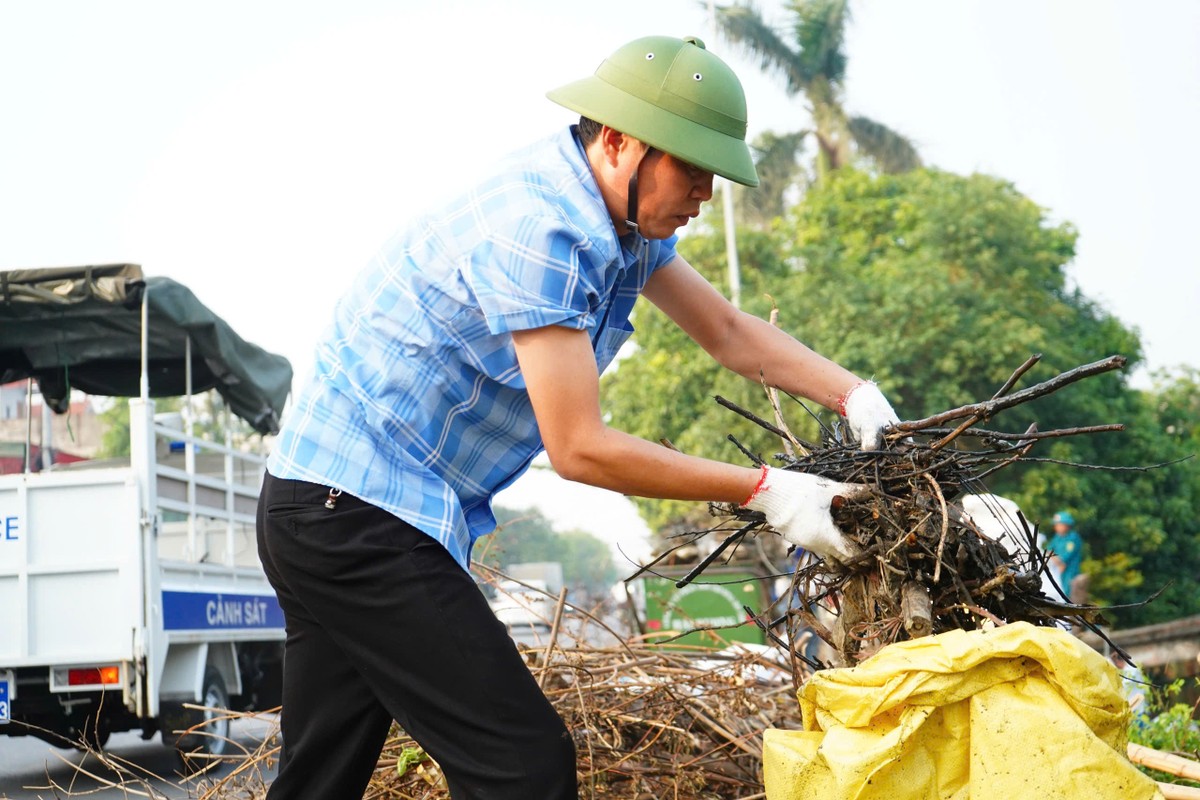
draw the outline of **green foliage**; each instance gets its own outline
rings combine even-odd
[[[1181,754],[1200,759],[1200,725],[1193,719],[1194,707],[1180,701],[1184,684],[1183,680],[1177,680],[1166,686],[1151,688],[1146,709],[1134,716],[1131,722],[1129,733],[1130,742],[1164,752]],[[1159,781],[1192,786],[1200,786],[1197,782],[1184,780],[1140,765],[1140,770]]]
[[[561,532],[555,530],[552,523],[540,512],[534,509],[515,510],[497,507],[495,511],[499,524],[495,534],[479,543],[474,557],[480,562],[502,570],[511,564],[533,562],[558,562],[562,564],[565,584],[574,589],[583,589],[592,594],[599,595],[606,593],[618,576],[608,544],[587,532],[576,530]]]
[[[793,95],[803,91],[813,77],[801,62],[795,49],[749,5],[735,5],[717,7],[719,23],[723,32],[731,41],[740,46],[749,54],[760,58],[760,68],[765,72],[776,72],[783,80],[786,93]]]
[[[1193,367],[1181,367],[1175,371],[1162,371],[1157,374],[1153,396],[1154,410],[1166,434],[1192,452],[1200,451],[1200,369]]]
[[[96,457],[101,459],[114,458],[122,458],[130,456],[130,419],[128,401],[124,398],[113,398],[111,404],[97,415],[103,427],[102,439]]]
[[[758,11],[750,5],[731,5],[718,7],[718,22],[726,36],[750,54],[759,57],[762,70],[777,73],[784,81],[785,92],[792,95],[803,92],[812,95],[818,87],[827,87],[819,99],[830,101],[844,82],[847,62],[844,46],[845,29],[850,16],[846,0],[793,0],[786,5],[792,17],[791,40],[787,39],[766,22]]]
[[[927,169],[893,176],[845,170],[808,191],[804,204],[768,231],[740,232],[745,310],[766,318],[774,296],[782,327],[826,356],[881,384],[902,418],[916,418],[989,397],[1031,353],[1043,353],[1043,362],[1022,380],[1026,386],[1066,369],[1119,352],[1139,362],[1139,336],[1069,284],[1064,268],[1074,255],[1075,231],[1067,223],[1051,224],[1043,210],[1002,180],[980,175],[965,177]],[[999,472],[989,487],[1018,501],[1033,520],[1046,519],[1061,507],[1074,510],[1090,552],[1093,596],[1109,603],[1131,603],[1170,583],[1161,598],[1145,608],[1113,613],[1121,624],[1146,623],[1200,612],[1200,471],[1194,461],[1150,472],[1090,472],[1041,462]],[[771,414],[760,387],[721,370],[657,311],[641,305],[636,313],[638,351],[603,381],[605,407],[614,426],[653,440],[666,436],[685,452],[730,461],[746,461],[724,438],[731,432],[768,457],[780,444],[709,400],[719,393],[767,417]],[[1042,429],[1112,422],[1126,423],[1126,433],[1046,441],[1032,455],[1095,464],[1142,466],[1184,456],[1196,450],[1195,407],[1200,399],[1195,373],[1184,372],[1149,394],[1133,390],[1123,374],[1096,377],[1005,414],[994,424],[1017,431],[1036,420]],[[682,254],[722,290],[725,278],[724,243],[719,233],[689,236],[679,244]],[[652,528],[664,531],[704,524],[698,505],[639,500],[639,507]],[[785,399],[789,425],[800,434],[815,437],[815,426],[801,409]]]
[[[947,408],[989,395],[1032,350],[1046,350],[1058,322],[1079,316],[1066,295],[1062,265],[1072,256],[1075,234],[1068,226],[1045,226],[1042,211],[1008,184],[984,176],[960,177],[931,170],[896,176],[875,176],[847,171],[811,193],[781,231],[780,246],[804,267],[777,294],[785,318],[805,316],[799,331],[827,355],[849,367],[876,376],[887,388],[902,415],[923,408]],[[1093,308],[1078,309],[1091,316]]]
[[[844,50],[845,29],[851,17],[847,0],[792,0],[787,6],[793,17],[792,33],[797,46],[796,61],[800,71],[811,82],[821,80],[840,85],[844,81],[847,65],[847,57]]]
[[[196,436],[221,444],[225,442],[226,427],[230,427],[231,439],[234,446],[240,446],[258,435],[243,419],[230,414],[226,414],[221,397],[215,390],[193,396],[191,406],[194,414],[193,429]],[[111,404],[98,415],[104,430],[96,458],[127,458],[130,454],[130,424],[129,403],[127,397],[110,398]],[[185,406],[185,397],[160,397],[154,399],[156,414],[179,411]]]
[[[861,154],[871,161],[878,170],[885,173],[898,173],[910,171],[918,168],[922,165],[920,157],[913,143],[901,134],[881,123],[863,116],[853,116],[848,121],[848,129]]]
[[[1120,595],[1131,589],[1141,588],[1145,582],[1141,571],[1136,568],[1136,560],[1127,552],[1120,551],[1107,554],[1101,559],[1084,559],[1081,572],[1089,576],[1089,593],[1096,597],[1111,597]]]

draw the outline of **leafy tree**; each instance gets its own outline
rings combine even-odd
[[[586,532],[577,530],[558,532],[550,521],[540,512],[534,509],[516,510],[498,507],[496,513],[499,524],[496,534],[480,542],[474,557],[483,564],[502,569],[512,564],[532,562],[558,562],[562,564],[564,580],[569,587],[585,589],[588,593],[599,595],[606,593],[617,576],[610,549],[604,541]]]
[[[1144,702],[1132,713],[1128,732],[1129,742],[1165,752],[1194,755],[1200,751],[1200,729],[1194,720],[1195,706],[1190,697],[1200,686],[1200,682],[1177,679],[1164,686],[1148,686],[1136,685],[1135,691],[1145,696]],[[1171,784],[1194,787],[1200,786],[1200,782],[1188,780],[1138,764],[1138,769],[1156,780]]]
[[[860,374],[877,378],[903,418],[915,418],[988,397],[1031,352],[1043,353],[1043,362],[1024,379],[1025,385],[1116,352],[1140,361],[1139,337],[1069,283],[1064,269],[1074,254],[1075,231],[1067,224],[1051,224],[1043,210],[1002,180],[978,175],[966,177],[925,169],[894,176],[844,170],[810,189],[803,203],[770,231],[742,232],[744,309],[766,318],[773,301],[781,309],[780,324],[810,346]],[[1090,550],[1093,594],[1107,602],[1132,602],[1173,580],[1163,597],[1146,608],[1116,614],[1122,623],[1170,618],[1200,611],[1200,525],[1195,514],[1200,497],[1200,470],[1192,462],[1146,473],[1084,471],[1046,463],[1021,464],[995,476],[990,487],[1019,501],[1033,519],[1045,519],[1060,507],[1073,509]],[[654,440],[665,436],[686,452],[731,461],[745,461],[724,437],[735,432],[752,449],[769,456],[780,443],[710,401],[719,393],[764,415],[771,414],[760,387],[721,370],[659,312],[641,305],[636,316],[638,350],[603,382],[605,407],[615,426]],[[1195,380],[1180,379],[1148,395],[1130,388],[1124,375],[1104,375],[1005,413],[999,423],[1018,431],[1036,419],[1043,429],[1115,421],[1129,425],[1126,433],[1057,440],[1039,445],[1033,455],[1095,464],[1140,465],[1181,457],[1194,445]],[[718,233],[686,237],[680,251],[719,287],[725,276],[723,237]],[[638,501],[651,527],[663,531],[706,524],[699,504]],[[816,426],[800,408],[785,400],[789,423],[800,434],[815,437]]]
[[[130,453],[130,419],[128,403],[125,398],[114,398],[106,409],[96,414],[103,427],[101,443],[96,455],[97,459],[129,457]]]
[[[1200,451],[1200,369],[1193,367],[1182,367],[1174,371],[1161,371],[1156,375],[1155,387],[1150,396],[1154,406],[1154,410],[1166,434],[1192,452]]]
[[[247,441],[259,435],[243,420],[233,415],[226,415],[222,400],[214,389],[192,397],[193,431],[196,436],[224,444],[227,426],[230,430],[232,441],[235,447],[244,445]],[[97,458],[111,458],[128,457],[130,453],[130,419],[128,398],[110,398],[110,405],[98,415],[104,427],[100,448],[97,453]],[[156,414],[179,411],[185,406],[185,397],[161,397],[154,400]]]
[[[730,5],[717,8],[717,22],[724,34],[760,61],[762,68],[779,76],[789,96],[803,95],[808,103],[814,129],[794,135],[804,136],[811,132],[818,145],[816,172],[818,178],[849,163],[855,149],[883,172],[902,172],[917,168],[921,163],[915,147],[909,140],[883,124],[865,117],[848,115],[844,105],[844,85],[848,58],[844,48],[845,30],[850,18],[847,0],[790,0],[786,7],[791,16],[790,37],[771,27],[751,5]]]

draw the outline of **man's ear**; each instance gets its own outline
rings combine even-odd
[[[631,144],[632,139],[621,132],[606,126],[602,126],[599,136],[605,162],[612,167],[616,167],[620,152]]]

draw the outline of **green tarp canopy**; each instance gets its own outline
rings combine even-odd
[[[0,271],[0,384],[33,377],[50,408],[66,411],[72,387],[96,395],[133,397],[140,394],[141,356],[141,305],[147,303],[149,394],[155,398],[186,394],[186,344],[190,339],[193,393],[216,388],[231,410],[261,433],[274,433],[291,387],[292,370],[288,360],[247,342],[182,284],[163,277],[144,278],[139,265],[123,264],[98,266]]]

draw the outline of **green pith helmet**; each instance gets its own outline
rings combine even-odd
[[[704,42],[694,37],[684,39],[662,36],[640,38],[619,48],[598,67],[594,75],[547,92],[548,99],[691,164],[746,186],[758,186],[759,180],[746,140],[747,115],[744,91],[735,73],[719,58],[705,49]]]

